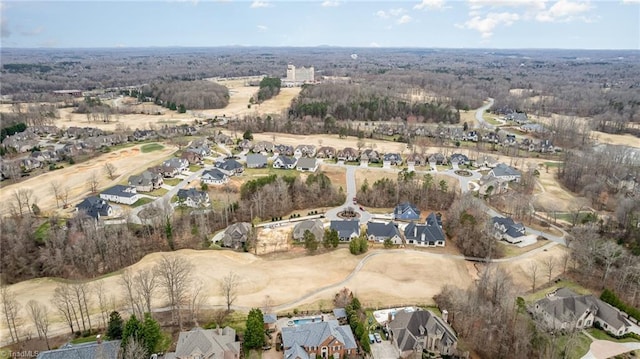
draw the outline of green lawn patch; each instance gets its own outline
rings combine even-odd
[[[96,337],[94,334],[93,336],[83,337],[78,338],[71,340],[71,343],[74,344],[78,344],[94,342],[96,341]]]
[[[536,292],[528,295],[524,297],[525,301],[532,303],[536,301],[545,297],[547,293],[553,292],[556,289],[564,287],[570,289],[576,293],[584,295],[592,293],[587,289],[574,282],[569,281],[565,280],[562,280],[557,283],[555,283],[551,286],[544,289],[539,290]]]
[[[168,190],[164,188],[159,188],[147,193],[149,195],[157,197],[161,197],[162,196],[168,192]]]
[[[597,339],[602,340],[606,340],[610,341],[623,343],[624,342],[637,342],[639,341],[633,338],[623,338],[619,339],[614,337],[610,335],[605,331],[600,329],[592,328],[586,330],[590,335]]]
[[[561,353],[566,350],[565,356],[558,356],[570,359],[579,359],[583,357],[589,350],[592,340],[581,332],[576,334],[572,339],[569,335],[562,335],[558,336],[556,343],[556,352]]]
[[[148,203],[150,203],[154,201],[154,199],[153,199],[145,197],[141,198],[133,204],[132,203],[131,207],[138,207]]]
[[[382,162],[374,163],[371,162],[367,165],[370,167],[377,167],[381,168],[383,167],[383,163]]]
[[[196,172],[200,170],[201,168],[201,166],[197,165],[190,165],[189,167],[189,171],[194,172]]]
[[[141,146],[141,151],[142,153],[146,153],[155,151],[162,150],[165,148],[164,146],[158,143],[151,143]]]
[[[562,164],[562,162],[552,162],[548,161],[543,163],[545,164],[544,165],[551,168],[556,168],[561,166]]]
[[[170,186],[175,186],[179,184],[182,180],[177,178],[168,178],[170,179],[165,179],[163,180],[164,184],[166,184]]]

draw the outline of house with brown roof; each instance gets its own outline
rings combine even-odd
[[[359,159],[359,154],[357,150],[353,148],[349,147],[347,147],[342,150],[338,151],[336,155],[337,159],[341,161],[347,161],[351,162],[356,161]]]
[[[316,157],[319,158],[326,158],[331,159],[335,157],[336,153],[336,152],[335,148],[328,146],[323,146],[318,149],[316,153]]]
[[[236,341],[236,334],[234,329],[229,327],[206,330],[198,327],[186,332],[181,332],[178,339],[175,352],[170,352],[165,355],[165,359],[228,359],[240,359],[240,341]]]

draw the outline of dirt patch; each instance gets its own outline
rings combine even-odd
[[[262,255],[270,253],[280,252],[289,250],[291,247],[293,224],[289,225],[279,226],[271,228],[265,227],[260,228],[257,233],[257,238],[258,238],[256,250],[258,255]]]
[[[505,268],[508,274],[510,273],[519,292],[523,292],[530,291],[532,287],[531,272],[530,267],[532,263],[536,263],[538,269],[536,281],[536,286],[544,285],[548,280],[547,273],[547,268],[545,261],[549,258],[553,258],[554,262],[554,267],[552,273],[552,279],[562,274],[562,258],[569,250],[563,246],[557,245],[545,251],[540,251],[519,260],[499,264],[499,266]]]

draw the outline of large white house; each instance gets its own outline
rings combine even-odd
[[[116,185],[100,193],[100,198],[101,198],[107,201],[124,204],[131,205],[136,202],[140,198],[135,187],[131,186]]]
[[[206,184],[219,185],[227,183],[229,179],[229,176],[221,170],[217,168],[214,168],[203,172],[203,174],[201,178],[201,182]]]

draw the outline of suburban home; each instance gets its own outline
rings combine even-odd
[[[38,352],[36,359],[67,359],[71,358],[76,359],[92,359],[96,358],[107,359],[116,359],[120,358],[121,340],[105,341],[98,339],[99,341],[79,344],[66,344],[58,349]]]
[[[470,131],[466,133],[465,133],[462,138],[465,141],[470,141],[477,142],[478,140],[478,135],[477,131]]]
[[[103,216],[110,216],[113,214],[113,210],[109,203],[103,199],[96,196],[92,196],[84,199],[81,203],[76,206],[76,211],[85,213],[89,216],[97,220],[98,220]]]
[[[456,164],[460,166],[470,164],[470,160],[469,159],[466,155],[459,153],[455,153],[450,156],[450,161],[452,164]]]
[[[252,151],[253,153],[272,152],[274,147],[274,146],[271,142],[265,141],[262,141],[258,142],[253,146]]]
[[[258,153],[259,154],[248,154],[246,157],[246,162],[247,168],[266,168],[267,166],[267,157],[263,155]]]
[[[108,201],[130,205],[134,204],[139,198],[136,188],[132,186],[116,185],[112,187],[107,189],[100,193],[100,198]]]
[[[226,173],[221,170],[217,168],[215,168],[208,170],[204,171],[201,178],[201,182],[208,185],[210,184],[215,185],[219,185],[227,183],[229,179],[229,177]]]
[[[267,313],[263,314],[264,327],[265,331],[274,332],[277,330],[277,314],[275,313]]]
[[[496,216],[492,218],[494,233],[494,237],[499,240],[504,240],[510,243],[519,243],[524,239],[526,230],[523,224],[514,222],[512,218],[506,217],[500,217]]]
[[[202,157],[210,156],[212,154],[211,150],[206,142],[203,142],[197,141],[200,142],[197,146],[194,142],[189,148],[187,148],[185,152],[191,152],[196,153]]]
[[[273,149],[273,153],[276,154],[286,156],[293,156],[294,152],[294,150],[293,146],[281,144],[277,144],[279,145],[275,145]]]
[[[519,129],[524,132],[542,133],[546,131],[543,125],[535,123],[527,123],[522,125],[521,125]]]
[[[316,154],[316,147],[313,145],[298,145],[294,150],[294,156],[298,158],[303,157],[314,157]]]
[[[502,180],[511,182],[512,181],[516,182],[520,182],[522,176],[520,171],[514,168],[503,163],[500,163],[493,168],[489,171],[488,175]]]
[[[229,136],[221,132],[218,132],[217,134],[213,136],[213,141],[216,143],[224,145],[232,145],[233,143],[233,139]]]
[[[336,156],[336,152],[335,148],[327,146],[323,146],[325,147],[321,147],[317,150],[316,157],[319,158],[326,158],[331,159],[335,157]]]
[[[201,163],[203,159],[203,156],[199,153],[191,151],[186,151],[182,153],[180,158],[188,161],[188,163],[192,165]]]
[[[428,159],[430,165],[446,165],[447,163],[447,158],[441,153],[435,153],[431,155],[430,155]]]
[[[135,187],[138,192],[149,192],[159,188],[163,185],[163,176],[159,174],[147,170],[138,175],[130,176],[128,180],[128,185]]]
[[[541,153],[550,152],[555,152],[555,148],[552,141],[548,139],[544,139],[546,140],[542,140],[539,144],[539,150]]]
[[[317,218],[312,220],[307,220],[297,223],[294,227],[293,232],[293,236],[294,240],[303,241],[305,231],[308,230],[315,235],[316,240],[321,241],[324,236],[324,229],[323,222]]]
[[[242,139],[237,145],[237,148],[242,151],[247,151],[253,148],[253,144],[251,140],[246,139]]]
[[[337,231],[340,241],[350,241],[355,238],[359,237],[360,233],[360,228],[359,221],[355,220],[332,220],[330,223],[330,229]]]
[[[380,161],[380,155],[377,150],[370,149],[366,149],[361,153],[360,158],[361,163],[362,162],[373,163],[379,163]]]
[[[244,170],[244,166],[240,163],[237,161],[233,159],[229,159],[222,162],[216,162],[215,165],[216,168],[224,172],[229,176],[237,175],[242,173]]]
[[[412,204],[408,202],[404,202],[397,205],[394,210],[393,215],[393,219],[398,220],[409,221],[420,220],[420,211],[417,207]]]
[[[178,201],[179,204],[183,204],[189,207],[195,208],[204,207],[210,205],[208,193],[204,191],[200,191],[193,188],[188,189],[179,189],[177,193]]]
[[[176,347],[176,351],[167,353],[164,357],[166,359],[196,359],[239,359],[241,350],[240,342],[236,340],[236,334],[234,328],[228,327],[222,328],[210,329],[206,330],[199,327],[194,328],[190,331],[180,333]]]
[[[328,321],[314,322],[295,326],[282,328],[282,342],[284,354],[284,358],[288,359],[333,358],[355,358],[357,354],[357,344],[349,325],[340,325],[337,320],[330,320]]]
[[[142,141],[154,138],[157,138],[157,132],[154,130],[144,130],[136,129],[133,133],[133,139],[136,141]]]
[[[426,164],[426,160],[424,156],[422,154],[416,153],[411,153],[407,158],[407,163],[409,166],[412,162],[414,166],[421,166]]]
[[[357,150],[353,148],[349,147],[347,147],[337,152],[336,156],[339,161],[344,161],[353,162],[358,160],[359,158],[359,154]]]
[[[393,166],[401,165],[403,161],[401,155],[398,153],[386,153],[383,157],[383,165],[386,167],[393,165],[395,165]]]
[[[482,137],[482,141],[489,143],[491,143],[498,144],[500,141],[500,137],[497,133],[493,132],[491,132],[484,134]]]
[[[409,244],[414,244],[419,246],[436,247],[445,247],[445,236],[442,227],[441,218],[433,212],[428,215],[424,225],[420,225],[413,222],[406,226],[404,231],[406,242]]]
[[[174,169],[175,174],[180,174],[187,170],[189,167],[189,163],[187,160],[180,158],[172,158],[163,162],[163,167],[165,167],[169,169]]]
[[[505,137],[504,141],[503,139],[503,145],[510,146],[515,146],[517,143],[517,139],[515,135],[513,134],[507,134]]]
[[[550,331],[576,330],[592,327],[596,322],[606,331],[616,336],[621,336],[629,332],[631,328],[631,324],[620,311],[592,295],[580,295],[566,288],[559,288],[553,292],[549,294],[544,298],[537,301],[533,307],[534,318],[544,325]]]
[[[473,166],[476,167],[485,167],[492,168],[496,167],[499,163],[496,157],[485,155],[481,155],[483,156],[480,156],[474,161]]]
[[[529,122],[528,118],[526,113],[516,112],[512,112],[508,114],[507,114],[505,118],[506,120],[516,122],[514,123],[521,124],[525,124]]]
[[[369,240],[372,241],[382,243],[387,239],[391,239],[392,243],[397,244],[402,244],[402,240],[399,229],[394,222],[390,221],[386,223],[370,222],[367,223],[367,235]]]
[[[479,194],[489,196],[489,195],[502,193],[508,189],[508,182],[488,175],[485,175],[480,178],[478,183],[480,187],[479,190]]]
[[[252,224],[245,222],[239,222],[231,225],[226,228],[223,234],[222,242],[223,246],[236,249],[242,248],[248,240],[252,229]]]
[[[317,158],[313,158],[303,157],[298,160],[297,163],[296,167],[298,171],[307,172],[314,172],[316,171],[318,167],[318,163],[316,159]]]
[[[287,156],[279,155],[273,162],[272,166],[274,167],[272,168],[283,169],[293,169],[295,168],[297,163],[297,159],[296,158]]]
[[[446,321],[446,318],[441,318],[432,312],[427,310],[408,311],[398,311],[388,325],[390,336],[390,340],[400,353],[400,358],[406,358],[417,352],[421,357],[423,350],[441,355],[454,355],[457,350],[457,337],[454,331]]]

